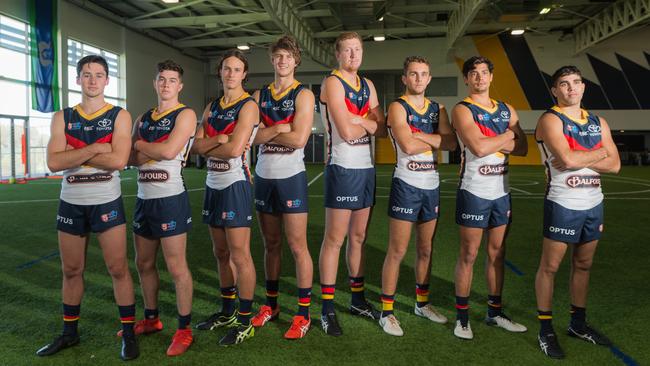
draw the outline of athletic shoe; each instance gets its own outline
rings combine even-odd
[[[243,325],[240,323],[235,323],[228,331],[226,334],[219,342],[220,345],[225,346],[233,345],[241,343],[247,339],[254,336],[254,328],[251,324],[247,325]]]
[[[237,319],[235,311],[229,315],[222,312],[212,314],[208,319],[198,323],[195,327],[200,330],[212,330],[216,328],[223,327],[229,327],[233,326]]]
[[[390,315],[383,317],[379,318],[379,324],[386,333],[390,335],[397,336],[403,336],[404,332],[400,326],[400,323],[394,315],[390,313]]]
[[[260,327],[264,326],[267,322],[276,320],[279,316],[280,311],[279,306],[275,309],[273,309],[267,305],[262,305],[259,310],[259,311],[251,320],[251,324],[255,327]]]
[[[337,320],[336,313],[332,312],[330,313],[321,315],[321,325],[324,332],[329,335],[334,336],[341,336],[343,333],[341,328]]]
[[[560,359],[564,358],[564,353],[558,342],[556,334],[553,331],[552,333],[548,333],[544,335],[539,334],[538,337],[539,346],[542,352],[546,355],[552,358],[556,359]]]
[[[296,339],[300,339],[304,337],[308,331],[310,327],[311,322],[311,318],[306,319],[301,315],[297,315],[293,317],[291,326],[284,335],[284,338],[292,340]]]
[[[163,325],[159,318],[153,319],[143,319],[135,323],[134,329],[135,335],[149,334],[157,332],[163,330]],[[120,337],[122,336],[123,330],[119,330],[117,333],[117,336]]]
[[[351,304],[350,308],[350,312],[352,315],[363,316],[367,317],[374,320],[379,320],[381,317],[381,312],[375,309],[373,305],[367,301],[365,303],[358,305]]]
[[[193,342],[193,337],[191,327],[186,329],[177,329],[172,339],[172,342],[168,348],[166,352],[167,356],[177,356],[182,354],[187,351],[187,350]]]
[[[49,356],[54,354],[66,348],[71,347],[78,344],[80,340],[78,333],[74,335],[61,335],[56,338],[50,343],[37,350],[36,354],[39,356]]]
[[[499,327],[511,332],[526,332],[527,328],[523,325],[515,322],[502,313],[502,314],[492,317],[487,316],[485,319],[486,324],[489,325]]]
[[[469,340],[473,339],[473,332],[470,325],[469,320],[466,327],[462,326],[461,322],[460,320],[456,320],[456,325],[454,331],[454,335],[460,339]]]
[[[415,315],[426,318],[436,323],[443,324],[447,323],[448,319],[430,304],[426,304],[425,306],[419,308],[416,304],[414,311]]]
[[[125,361],[136,359],[139,355],[139,348],[135,336],[130,337],[122,337],[122,343],[120,355],[121,359]]]
[[[567,333],[570,336],[578,338],[597,345],[609,346],[613,343],[607,337],[603,335],[599,332],[588,325],[585,324],[584,329],[579,329],[569,326]]]

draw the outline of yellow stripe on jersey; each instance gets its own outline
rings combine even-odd
[[[411,103],[405,95],[399,96],[401,97],[399,98],[403,100],[412,108],[419,114],[424,114],[427,110],[428,109],[430,104],[430,100],[428,98],[424,98],[425,103],[424,104],[423,108],[419,108]]]
[[[575,123],[582,125],[588,123],[588,114],[587,110],[581,109],[581,117],[580,119],[576,119],[566,114],[562,108],[556,105],[552,107],[552,111],[553,110],[565,116]]]
[[[285,96],[291,91],[295,89],[299,84],[300,86],[300,82],[296,80],[294,80],[293,84],[288,88],[278,94],[277,91],[274,86],[274,82],[269,85],[269,88],[271,92],[271,97],[276,101],[280,100],[281,99]]]
[[[227,104],[225,104],[224,99],[224,97],[221,97],[219,101],[220,107],[223,109],[227,108],[250,96],[250,94],[246,92],[244,92],[240,97],[233,101]]]
[[[95,112],[90,114],[86,114],[83,110],[79,104],[74,107],[74,110],[83,118],[87,120],[91,120],[98,117],[114,107],[114,106],[108,103],[107,102],[104,106]]]
[[[361,83],[360,78],[357,74],[356,77],[356,86],[352,85],[346,80],[342,74],[338,69],[335,69],[330,73],[339,77],[349,86],[354,90],[357,92],[359,91],[361,87]]]
[[[491,114],[495,113],[497,111],[498,107],[498,103],[495,99],[490,99],[492,104],[492,107],[486,106],[478,103],[469,97],[464,98],[465,103],[466,102],[476,106],[486,111]]]
[[[172,112],[177,110],[183,107],[185,107],[185,105],[181,103],[178,104],[178,105],[165,111],[159,112],[156,106],[151,114],[151,118],[155,121],[156,121]]]

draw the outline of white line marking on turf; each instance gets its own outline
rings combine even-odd
[[[325,173],[323,172],[320,173],[308,183],[308,187],[312,185],[312,183],[313,183]]]
[[[529,192],[522,189],[516,188],[511,185],[510,186],[509,188],[512,190],[523,193],[527,195],[531,195],[532,193]]]

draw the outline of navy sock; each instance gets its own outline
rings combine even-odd
[[[457,296],[456,297],[457,320],[460,320],[462,326],[466,327],[468,324],[468,313],[469,307],[468,303],[469,297],[465,297]]]
[[[554,333],[554,330],[552,324],[552,311],[546,311],[538,310],[538,319],[540,322],[540,335],[545,335],[550,333]]]
[[[488,295],[488,316],[491,317],[495,317],[499,315],[501,315],[502,311],[501,312],[502,307],[501,302],[501,296],[499,295]]]
[[[134,337],[135,335],[134,331],[135,317],[135,304],[131,304],[133,305],[118,306],[120,318],[121,323],[124,337]]]
[[[222,307],[221,312],[227,315],[231,315],[234,313],[235,309],[237,294],[237,290],[235,286],[230,286],[228,287],[221,287],[220,290],[221,291]]]
[[[178,314],[178,329],[188,329],[191,322],[191,317],[192,319],[191,313],[190,313],[186,315],[182,315]]]
[[[322,300],[322,313],[323,315],[334,312],[334,303],[333,303],[335,291],[335,285],[329,285],[321,284],[321,288],[322,294],[321,296]]]
[[[73,336],[77,335],[78,331],[78,323],[80,312],[80,305],[70,305],[63,303],[63,317],[64,323],[63,330],[63,334]]]
[[[366,302],[364,290],[364,276],[358,277],[354,277],[350,276],[349,279],[351,294],[351,303],[354,305],[364,305]]]
[[[248,325],[250,324],[251,312],[253,300],[251,299],[249,300],[240,298],[239,304],[239,308],[237,316],[237,321],[243,325]]]
[[[149,309],[145,308],[144,311],[144,315],[145,319],[153,320],[159,317],[159,312],[158,308],[153,309]]]
[[[571,304],[571,309],[570,311],[571,315],[571,319],[570,323],[571,327],[577,330],[583,330],[586,325],[586,308],[582,307],[574,306],[576,305]]]
[[[416,306],[419,308],[426,306],[429,302],[428,298],[429,296],[429,284],[416,284]]]
[[[270,307],[275,310],[277,308],[278,304],[279,282],[278,280],[266,280],[266,305]]]
[[[302,315],[305,319],[309,320],[309,313],[311,298],[311,288],[298,288],[298,310],[297,315]]]
[[[381,316],[382,318],[393,314],[393,309],[395,294],[391,295],[383,294],[381,296],[382,307],[382,311]]]

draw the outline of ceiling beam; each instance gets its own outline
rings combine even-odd
[[[387,11],[394,14],[417,13],[425,13],[446,12],[450,12],[458,9],[458,4],[454,3],[440,3],[442,4],[422,5],[402,5],[404,6],[394,5],[387,8]]]
[[[451,13],[448,24],[447,37],[447,44],[448,48],[452,48],[458,39],[463,36],[466,30],[473,21],[479,10],[483,7],[487,0],[459,0],[459,7]]]
[[[174,17],[151,19],[130,20],[126,22],[129,26],[141,29],[144,28],[157,28],[176,27],[203,26],[206,24],[232,24],[247,23],[253,21],[259,22],[270,21],[272,17],[268,14],[259,12],[260,13],[246,13],[230,14],[214,15],[187,17]]]
[[[181,48],[202,47],[209,47],[213,46],[218,47],[234,47],[241,44],[269,43],[275,41],[278,37],[278,35],[262,35],[260,36],[228,37],[204,39],[195,39],[175,42],[174,45]]]
[[[329,67],[334,64],[334,57],[329,45],[324,45],[314,39],[313,32],[305,20],[299,16],[293,8],[290,0],[259,0],[264,8],[272,18],[276,25],[286,33],[294,36],[307,55],[316,62],[324,66]]]
[[[437,25],[439,26],[417,27],[385,28],[371,29],[345,30],[348,31],[352,31],[357,33],[361,36],[369,36],[381,34],[388,35],[420,34],[434,33],[435,34],[445,34],[447,27],[444,25]],[[328,38],[336,38],[342,31],[327,31],[325,32],[318,32],[314,34],[314,37],[319,39]]]
[[[575,40],[575,50],[577,54],[615,35],[620,33],[633,26],[650,19],[650,0],[621,0],[604,9],[600,12],[591,17],[592,18],[574,28]]]

